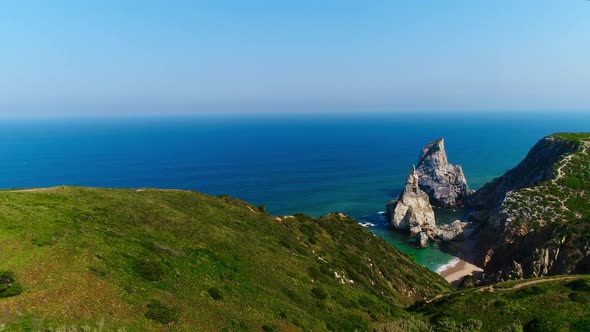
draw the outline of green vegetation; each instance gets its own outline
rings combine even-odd
[[[515,281],[494,286],[493,292],[482,289],[470,289],[452,292],[442,278],[421,266],[346,216],[335,213],[326,217],[314,218],[301,214],[281,218],[268,215],[264,210],[227,196],[213,197],[193,192],[168,190],[118,190],[66,187],[28,191],[0,191],[0,270],[0,285],[0,325],[4,331],[39,330],[60,330],[193,331],[383,331],[550,331],[562,329],[580,331],[590,323],[590,277],[539,279],[526,287]],[[560,236],[590,237],[590,222],[575,218],[565,228],[554,222],[542,228]],[[473,286],[474,280],[467,278],[463,286]]]
[[[573,279],[553,278],[536,280],[537,283],[521,287],[517,285],[531,280],[498,284],[492,292],[486,288],[465,290],[457,292],[429,303],[420,303],[411,308],[412,312],[420,315],[439,331],[587,331],[590,326],[590,305],[585,302],[590,296],[590,276],[578,276]]]
[[[150,319],[162,324],[169,324],[177,320],[178,313],[176,308],[171,307],[166,305],[157,300],[150,302],[147,306],[147,310],[145,316]]]
[[[541,183],[531,188],[527,188],[516,191],[507,197],[502,208],[507,215],[513,216],[514,225],[518,227],[524,227],[529,230],[538,230],[549,223],[557,222],[566,227],[568,222],[572,220],[590,218],[590,133],[561,133],[552,135],[553,137],[578,142],[578,148],[576,152],[563,158],[554,165],[553,172],[556,179]]]
[[[22,292],[22,288],[19,283],[15,279],[13,273],[6,271],[0,271],[0,298],[4,298],[18,295]]]
[[[572,141],[580,142],[585,141],[590,141],[590,133],[558,133],[551,135],[554,137],[565,140]]]
[[[274,218],[263,210],[227,196],[214,197],[193,192],[168,190],[119,190],[60,187],[27,191],[0,191],[0,269],[14,272],[0,274],[0,324],[4,331],[39,330],[80,330],[84,329],[140,331],[165,330],[194,331],[324,331],[329,329],[337,331],[367,330],[371,325],[410,318],[404,308],[416,301],[449,291],[448,285],[438,275],[415,263],[409,258],[347,217],[337,214],[319,218],[312,218],[301,214],[288,218]]]

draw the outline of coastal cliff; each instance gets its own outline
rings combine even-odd
[[[469,188],[461,166],[449,164],[444,145],[444,139],[440,138],[426,145],[422,150],[417,167],[420,188],[427,193],[430,198],[430,202],[433,206],[445,208],[450,208],[463,206],[465,202],[474,192]]]
[[[580,272],[590,272],[590,227],[587,221],[590,216],[590,163],[589,146],[590,134],[556,134],[542,139],[533,147],[522,162],[502,176],[485,185],[472,196],[467,202],[470,206],[478,209],[471,219],[480,226],[475,236],[479,253],[478,263],[484,267],[486,279],[491,282],[495,281],[558,274]]]

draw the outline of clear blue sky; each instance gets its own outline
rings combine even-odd
[[[158,105],[333,104],[384,105],[387,110],[590,109],[590,2],[582,0],[409,0],[402,1],[286,0],[136,1],[132,0],[44,1],[11,0],[0,3],[0,104],[5,105]]]

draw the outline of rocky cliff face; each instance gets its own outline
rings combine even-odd
[[[444,145],[444,139],[440,138],[424,146],[417,165],[417,171],[419,179],[419,185],[422,190],[427,193],[430,199],[430,203],[434,206],[446,208],[461,206],[474,193],[469,188],[461,166],[457,165],[452,165],[448,161]]]
[[[503,176],[487,184],[475,193],[467,202],[480,210],[473,215],[473,220],[479,224],[479,232],[475,235],[480,253],[479,263],[484,266],[486,278],[490,281],[497,281],[518,278],[523,278],[590,270],[590,224],[584,221],[588,216],[590,182],[585,178],[590,171],[589,143],[573,139],[566,139],[556,136],[550,136],[542,139],[533,147],[522,162]]]
[[[542,139],[534,145],[522,162],[502,176],[485,185],[467,200],[468,205],[475,207],[489,209],[498,208],[502,203],[505,197],[508,192],[524,188],[531,187],[541,182],[554,178],[553,170],[555,163],[565,155],[573,152],[576,148],[576,142],[567,140],[557,139],[551,136]]]
[[[419,180],[417,170],[413,168],[407,179],[406,185],[398,199],[387,204],[387,216],[393,228],[400,229],[409,230],[412,236],[417,236],[421,239],[421,243],[425,246],[424,235],[432,232],[435,227],[435,219],[434,212],[429,202],[429,198],[427,194],[419,188]]]

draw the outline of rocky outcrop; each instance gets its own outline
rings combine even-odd
[[[457,165],[452,165],[448,161],[444,145],[444,139],[440,138],[430,143],[424,147],[420,156],[419,161],[416,167],[419,179],[419,185],[422,190],[427,193],[433,206],[447,208],[463,206],[465,202],[473,193],[469,188],[461,166]]]
[[[428,245],[428,240],[429,240],[428,236],[425,232],[421,232],[416,236],[417,238],[417,242],[419,247],[422,248],[426,248]]]
[[[553,178],[553,167],[557,161],[565,155],[573,152],[577,146],[576,142],[554,138],[555,137],[549,136],[542,139],[534,145],[522,162],[502,176],[485,185],[467,200],[469,206],[486,209],[490,209],[499,208],[508,192],[524,188],[531,187],[541,182]]]
[[[521,163],[501,177],[495,179],[478,190],[467,202],[470,206],[479,209],[471,218],[480,227],[475,235],[479,256],[477,263],[483,266],[487,281],[494,282],[505,280],[584,271],[590,268],[583,259],[590,256],[590,244],[583,234],[590,231],[588,224],[575,218],[575,214],[569,212],[574,218],[562,215],[568,209],[555,195],[560,193],[559,183],[555,180],[557,165],[563,164],[566,156],[579,150],[579,142],[550,136],[542,139],[533,147]],[[558,208],[554,210],[548,205],[554,201]],[[555,188],[551,193],[549,188]]]
[[[429,202],[429,198],[427,194],[419,188],[419,180],[417,172],[415,168],[413,168],[407,179],[406,185],[398,199],[387,204],[387,217],[394,229],[398,229],[409,230],[413,237],[423,232],[430,233],[435,227],[435,219],[434,212]]]
[[[435,235],[438,240],[445,242],[456,240],[462,240],[463,238],[464,229],[470,224],[466,222],[461,222],[460,220],[456,220],[450,224],[439,225],[435,229]]]

